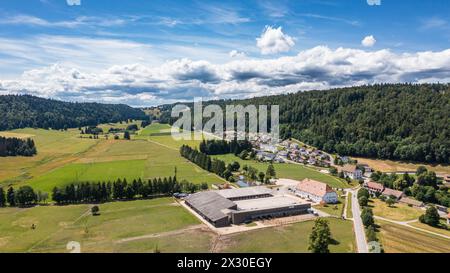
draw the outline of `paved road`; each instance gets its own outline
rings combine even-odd
[[[352,209],[354,228],[356,239],[358,253],[368,253],[368,247],[365,234],[365,230],[360,216],[361,212],[360,211],[360,207],[357,198],[357,190],[355,191],[350,191],[352,196],[351,201],[352,199]]]

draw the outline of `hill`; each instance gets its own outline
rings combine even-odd
[[[204,106],[210,104],[241,104],[245,105],[252,104],[258,105],[263,104],[272,105],[277,103],[280,107],[280,133],[283,138],[294,137],[328,152],[354,156],[433,163],[450,163],[450,84],[423,84],[419,85],[405,84],[384,84],[379,85],[344,88],[321,91],[312,91],[273,96],[260,97],[242,100],[223,100],[206,102]],[[165,111],[162,115],[162,120],[170,118],[169,105],[160,107]]]
[[[74,128],[82,126],[95,125],[102,123],[123,121],[129,119],[146,119],[146,115],[142,110],[136,109],[126,105],[118,104],[80,103],[64,102],[27,95],[1,95],[0,100],[0,130],[6,130],[30,127],[37,128],[51,128],[55,129]]]

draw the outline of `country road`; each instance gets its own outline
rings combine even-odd
[[[357,198],[357,190],[353,191],[350,191],[351,195],[352,195],[351,199],[352,203],[352,209],[354,228],[356,239],[358,253],[368,253],[368,247],[365,234],[365,230],[360,216],[361,214],[360,207]]]

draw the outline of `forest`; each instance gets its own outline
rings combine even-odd
[[[0,130],[8,130],[28,127],[48,129],[60,129],[75,128],[83,126],[95,126],[102,123],[113,123],[130,119],[140,119],[144,120],[148,118],[142,110],[133,108],[129,106],[121,104],[80,103],[66,102],[26,95],[0,95],[0,102]]]
[[[32,156],[36,154],[37,152],[34,141],[30,138],[27,139],[13,138],[0,137],[0,157],[13,156]]]
[[[204,107],[210,104],[217,104],[223,106],[232,104],[276,105],[280,105],[280,134],[282,138],[295,138],[328,152],[343,155],[432,163],[450,163],[450,84],[379,84],[375,85],[334,89],[322,91],[311,91],[272,96],[258,97],[241,100],[220,100],[203,102]],[[161,121],[174,122],[175,118],[170,118],[170,110],[173,105],[162,105]]]

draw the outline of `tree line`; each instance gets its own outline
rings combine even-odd
[[[190,147],[190,146],[186,145],[182,145],[180,149],[180,155],[197,165],[203,169],[216,174],[226,179],[229,177],[225,177],[224,174],[227,169],[224,161],[218,159],[212,158],[208,155]]]
[[[237,155],[244,151],[251,151],[253,145],[247,140],[239,140],[241,141],[234,140],[230,141],[222,140],[217,140],[204,140],[200,143],[199,148],[200,152],[204,153],[208,155],[215,155],[232,153]]]
[[[37,149],[36,149],[34,140],[30,138],[25,139],[15,138],[11,138],[1,137],[0,135],[0,157],[11,156],[32,156],[36,154],[37,154]]]
[[[144,182],[140,179],[135,179],[129,184],[126,179],[118,179],[113,182],[88,182],[76,184],[71,184],[61,188],[55,187],[52,192],[52,199],[58,204],[93,203],[105,202],[115,200],[128,200],[164,196],[179,192],[193,193],[201,189],[208,189],[207,183],[195,184],[185,181],[178,182],[176,176],[172,177],[158,178],[150,179]]]
[[[293,137],[327,152],[352,156],[434,163],[450,163],[450,84],[378,84],[373,85],[318,91],[299,92],[290,94],[260,97],[242,100],[223,100],[204,102],[204,108],[210,104],[218,104],[224,109],[227,104],[256,105],[280,105],[280,137],[287,139]],[[172,105],[161,106],[163,119],[169,122],[175,121],[169,118]]]
[[[177,192],[193,193],[200,190],[204,190],[208,188],[207,183],[198,184],[194,184],[184,180],[179,182],[175,176],[171,177],[157,178],[147,180],[135,179],[129,184],[126,179],[118,179],[112,182],[87,182],[67,185],[63,187],[55,187],[52,191],[52,200],[58,205],[85,203],[99,203],[117,200],[124,200],[143,199],[153,197],[167,196]],[[26,207],[35,205],[42,202],[46,202],[48,198],[48,193],[44,193],[40,191],[35,191],[31,186],[23,186],[17,189],[11,187],[5,192],[3,188],[0,188],[0,207],[4,207],[8,205],[12,207]]]
[[[114,123],[130,119],[134,119],[147,120],[148,118],[142,110],[133,108],[129,106],[121,104],[80,103],[65,102],[37,97],[28,95],[0,95],[0,102],[0,130],[6,130],[29,127],[35,128],[54,129],[58,129],[77,128],[83,126],[94,126],[103,123]]]

